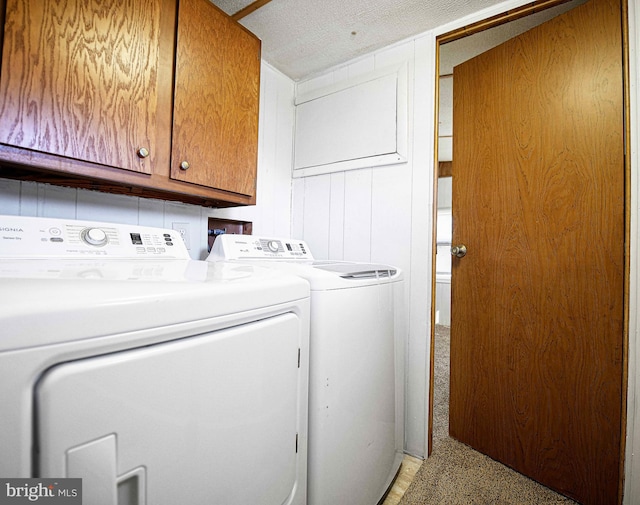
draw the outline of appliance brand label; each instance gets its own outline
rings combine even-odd
[[[43,503],[49,505],[82,505],[82,478],[60,478],[56,479],[46,478],[0,478],[0,505],[11,505],[35,503]]]

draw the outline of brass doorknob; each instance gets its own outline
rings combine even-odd
[[[464,257],[467,253],[467,249],[465,245],[461,244],[462,245],[452,246],[450,250],[451,255],[460,258]]]

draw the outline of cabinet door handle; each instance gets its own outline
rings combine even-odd
[[[185,160],[186,161],[182,161],[180,165],[180,169],[184,171],[188,170],[190,167],[190,166],[189,162]]]
[[[139,157],[143,159],[148,157],[150,153],[148,149],[144,147],[142,147],[138,149],[137,154]]]

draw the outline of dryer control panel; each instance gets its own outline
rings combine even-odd
[[[302,240],[274,238],[235,234],[223,234],[216,237],[211,253],[207,259],[211,261],[227,260],[270,259],[278,259],[290,261],[313,261],[313,257],[306,243]]]
[[[142,258],[165,259],[191,259],[188,251],[180,234],[176,230],[132,225],[100,222],[19,216],[0,216],[0,258],[61,258],[65,259],[82,258],[110,258],[127,259]]]

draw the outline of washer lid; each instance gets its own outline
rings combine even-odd
[[[261,265],[301,276],[310,282],[312,290],[344,289],[385,282],[402,280],[402,272],[398,268],[388,265],[338,261],[315,261],[307,244],[303,240],[272,238],[234,234],[222,234],[217,237],[207,261],[212,262],[224,260]]]
[[[336,274],[343,279],[377,279],[393,277],[398,273],[398,269],[391,266],[379,264],[353,263],[345,262],[314,262],[312,266],[318,269],[325,270]]]

